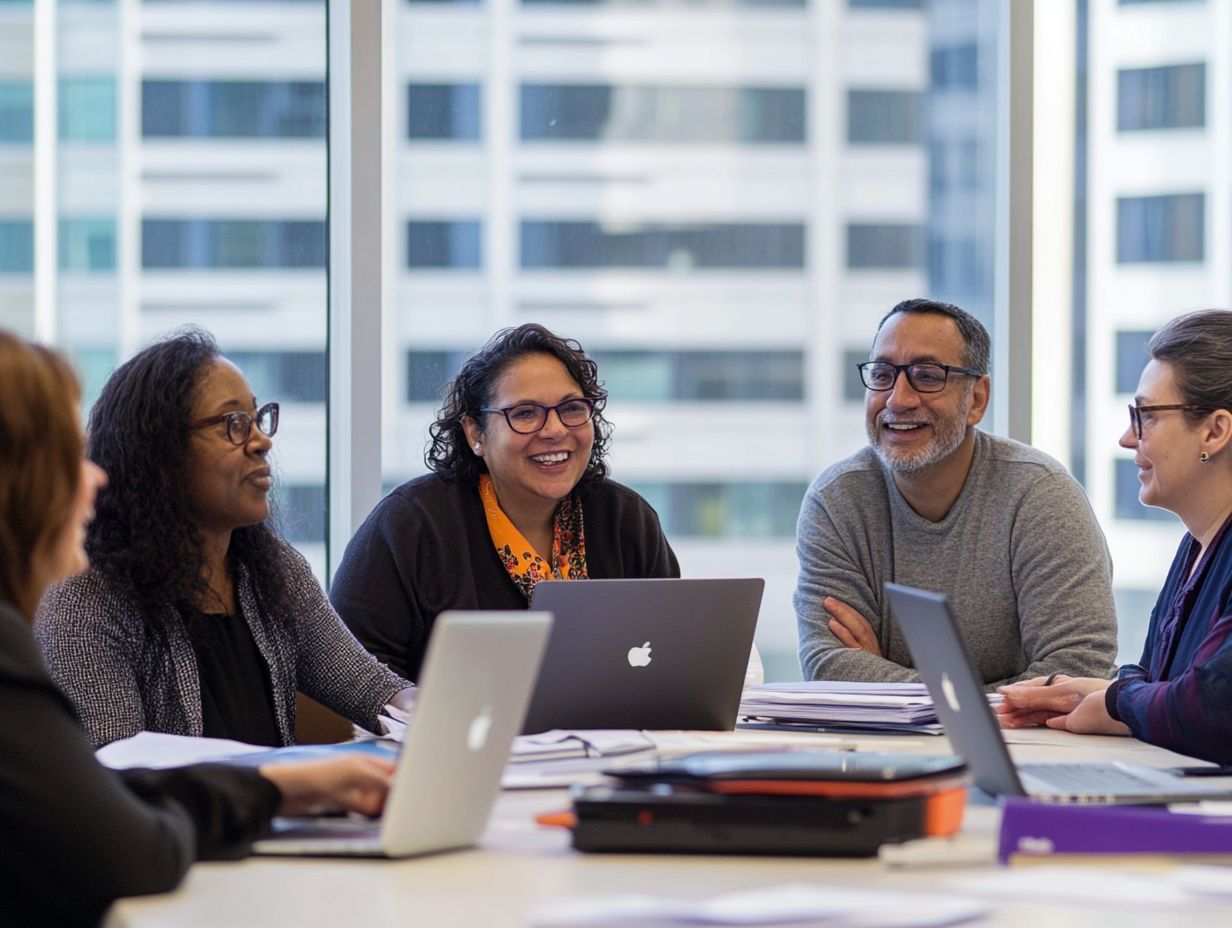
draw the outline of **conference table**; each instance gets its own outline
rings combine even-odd
[[[178,891],[158,896],[120,900],[109,913],[107,928],[206,928],[280,925],[377,928],[416,925],[496,928],[533,925],[539,908],[563,900],[635,893],[674,898],[702,899],[740,890],[791,884],[909,894],[923,893],[979,899],[988,906],[986,914],[970,924],[1057,928],[1074,925],[1152,926],[1184,923],[1187,928],[1226,927],[1232,919],[1232,895],[1187,896],[1170,902],[1150,889],[1156,884],[1172,886],[1178,872],[1176,861],[1117,862],[1112,865],[1075,864],[1002,868],[994,862],[999,809],[991,802],[970,801],[957,840],[913,844],[903,860],[696,855],[584,854],[571,850],[568,832],[535,824],[535,815],[568,807],[564,789],[510,790],[502,792],[480,845],[469,850],[398,861],[370,860],[253,858],[237,862],[196,864]],[[1128,738],[1080,736],[1046,730],[1005,733],[1015,761],[1121,760],[1160,766],[1176,766],[1194,761]],[[945,738],[896,736],[866,737],[734,732],[703,735],[697,746],[797,743],[860,749],[947,753]],[[662,735],[667,750],[690,745],[689,735]],[[902,899],[903,926],[911,924],[911,895]],[[1065,898],[1077,886],[1086,898]],[[1011,888],[995,884],[1008,877]]]

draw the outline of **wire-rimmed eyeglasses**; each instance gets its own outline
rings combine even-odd
[[[502,413],[510,429],[519,434],[532,434],[541,430],[546,425],[549,413],[555,411],[562,425],[571,429],[581,428],[594,417],[596,402],[588,398],[573,398],[552,406],[547,406],[535,403],[523,403],[501,408],[483,407],[478,411],[482,413]]]
[[[1138,405],[1131,403],[1128,407],[1131,426],[1137,439],[1141,440],[1143,436],[1143,413],[1152,413],[1160,411],[1179,410],[1210,413],[1215,411],[1221,407],[1210,407],[1188,404]]]
[[[884,361],[868,361],[857,365],[863,385],[869,390],[883,392],[892,390],[900,374],[905,373],[909,384],[917,393],[940,393],[945,388],[950,372],[976,377],[984,376],[983,372],[968,368],[929,362],[918,362],[902,365]]]
[[[278,431],[280,407],[278,402],[269,402],[259,408],[254,415],[243,411],[231,412],[202,419],[188,425],[189,432],[205,428],[221,423],[225,423],[225,433],[228,440],[235,445],[245,445],[249,439],[254,424],[261,433],[268,437],[273,437]]]

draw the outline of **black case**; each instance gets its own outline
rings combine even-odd
[[[641,788],[595,786],[577,791],[574,796],[575,823],[572,846],[581,851],[874,857],[883,843],[896,843],[924,836],[927,797],[848,799],[809,796],[717,795],[679,784],[660,784]]]

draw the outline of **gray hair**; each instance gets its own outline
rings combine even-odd
[[[963,365],[984,374],[989,371],[991,344],[989,333],[980,321],[968,312],[952,304],[925,298],[913,298],[901,302],[892,308],[879,322],[876,335],[880,333],[881,329],[890,318],[899,313],[931,313],[944,315],[953,319],[964,342]]]
[[[1232,310],[1206,309],[1184,314],[1173,319],[1156,332],[1148,342],[1146,349],[1151,358],[1171,366],[1178,389],[1184,403],[1209,409],[1232,409]],[[1204,414],[1187,410],[1186,415],[1192,420],[1200,420]]]

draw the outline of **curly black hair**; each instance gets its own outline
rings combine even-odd
[[[187,487],[189,424],[198,387],[209,364],[222,356],[212,335],[198,327],[185,327],[141,351],[118,368],[107,381],[88,418],[86,455],[108,473],[108,485],[98,494],[95,518],[87,529],[86,547],[93,567],[134,594],[147,621],[156,627],[168,606],[190,616],[209,593],[204,578],[204,546],[188,504]],[[232,565],[244,564],[254,579],[257,594],[268,616],[291,618],[284,543],[271,525],[272,517],[265,522],[233,531],[229,552]]]
[[[443,404],[429,430],[430,443],[425,453],[425,463],[431,471],[446,480],[475,484],[487,469],[486,464],[472,450],[464,432],[463,419],[469,417],[484,426],[485,418],[478,410],[489,405],[497,380],[518,359],[531,354],[547,354],[560,360],[585,397],[594,401],[595,436],[588,463],[580,482],[603,478],[609,473],[606,458],[612,425],[602,416],[607,393],[598,379],[598,367],[576,340],[561,338],[535,322],[500,330],[477,352],[468,358],[455,378],[445,387]]]

